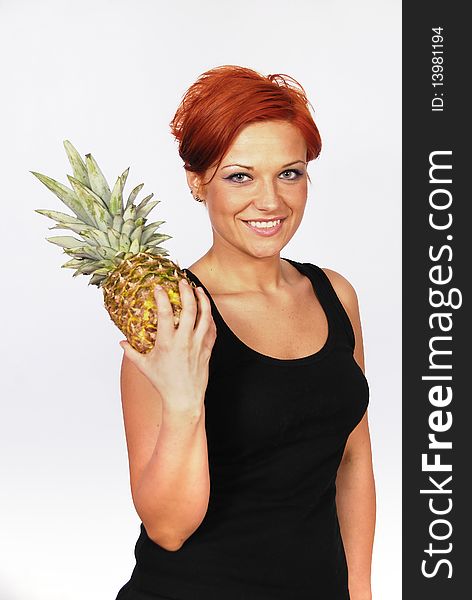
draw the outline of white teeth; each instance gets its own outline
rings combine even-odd
[[[250,221],[249,222],[250,225],[257,228],[268,228],[273,227],[279,224],[280,224],[281,220],[279,219],[280,220],[266,222]]]

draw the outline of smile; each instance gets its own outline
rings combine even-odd
[[[275,235],[282,227],[283,223],[285,219],[279,219],[272,221],[243,221],[247,227],[258,235],[269,236]]]

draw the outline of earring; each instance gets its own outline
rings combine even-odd
[[[204,202],[204,199],[199,198],[199,196],[197,195],[193,197],[195,198],[194,199],[199,202]],[[190,191],[190,192],[193,196],[193,191],[191,190]]]

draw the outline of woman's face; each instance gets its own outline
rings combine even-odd
[[[306,143],[299,129],[287,121],[267,121],[249,124],[241,131],[224,157],[215,174],[215,167],[210,168],[202,179],[187,173],[189,184],[208,181],[214,173],[211,183],[197,189],[198,195],[205,200],[214,235],[213,249],[224,247],[260,258],[277,255],[293,236],[302,220],[307,198]]]

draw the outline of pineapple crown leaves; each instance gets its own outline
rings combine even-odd
[[[53,210],[35,209],[36,212],[53,220],[57,223],[48,229],[67,229],[78,235],[81,239],[71,236],[52,236],[46,240],[62,247],[64,252],[73,258],[61,267],[75,269],[74,277],[80,274],[93,275],[89,282],[100,287],[108,275],[125,260],[141,252],[164,256],[169,255],[165,249],[156,245],[172,237],[168,235],[156,233],[157,229],[166,221],[159,221],[146,224],[148,214],[158,204],[160,200],[151,201],[153,194],[148,195],[136,206],[135,201],[144,184],[140,184],[131,191],[125,205],[123,198],[123,193],[129,171],[129,167],[118,177],[112,191],[92,154],[85,154],[85,162],[69,140],[63,142],[74,176],[67,175],[72,189],[49,177],[38,172],[30,171],[71,210],[75,216]]]

